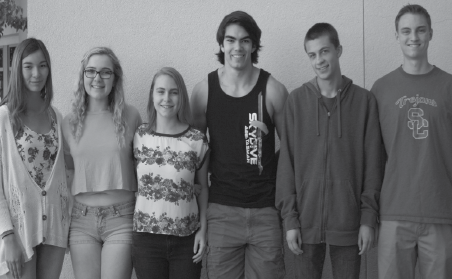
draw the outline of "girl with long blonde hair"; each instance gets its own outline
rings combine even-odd
[[[141,118],[136,108],[125,103],[123,88],[123,71],[118,59],[111,49],[104,47],[96,47],[86,53],[81,63],[79,77],[72,107],[72,113],[65,117],[63,124],[64,136],[68,146],[65,151],[67,167],[74,169],[71,191],[75,200],[72,212],[69,240],[73,270],[76,278],[99,278],[117,279],[130,278],[132,270],[131,249],[132,217],[135,204],[135,193],[137,187],[132,150],[132,143],[134,132],[141,123]]]

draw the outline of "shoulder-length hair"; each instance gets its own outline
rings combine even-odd
[[[253,64],[258,64],[259,51],[261,50],[262,46],[260,41],[262,32],[253,17],[247,13],[242,11],[234,11],[224,17],[218,28],[216,38],[219,45],[220,49],[218,53],[216,53],[218,61],[224,65],[225,63],[224,53],[221,49],[224,43],[226,29],[229,25],[236,24],[244,28],[248,34],[252,42],[254,48],[256,48],[254,52],[251,53],[251,60]]]
[[[147,108],[148,120],[148,125],[146,129],[150,133],[154,128],[155,123],[157,115],[154,105],[153,98],[153,93],[156,79],[160,76],[166,75],[172,78],[176,84],[178,89],[179,95],[179,100],[177,108],[178,112],[177,117],[180,122],[190,125],[192,125],[192,119],[188,95],[185,83],[180,73],[175,69],[171,67],[164,67],[157,72],[154,76],[152,80]]]
[[[0,105],[6,104],[9,110],[11,115],[13,131],[18,131],[22,125],[22,122],[19,116],[22,113],[26,111],[27,90],[23,79],[22,70],[22,60],[26,57],[33,53],[40,50],[44,54],[49,71],[45,85],[40,95],[44,98],[44,110],[48,109],[53,99],[53,94],[50,56],[43,42],[40,40],[33,38],[28,38],[20,43],[16,48],[13,57],[11,69],[11,74],[7,90],[7,94],[3,99]]]
[[[107,55],[110,59],[113,65],[114,79],[112,90],[108,96],[108,109],[113,115],[113,120],[115,127],[116,136],[119,147],[123,147],[125,143],[124,137],[126,126],[124,113],[125,103],[123,87],[123,71],[118,58],[110,48],[104,47],[96,47],[86,52],[81,62],[76,88],[74,92],[74,99],[72,103],[72,116],[70,120],[71,131],[74,139],[78,142],[82,135],[83,131],[83,124],[87,112],[89,97],[85,90],[84,83],[84,71],[90,59],[93,55]]]

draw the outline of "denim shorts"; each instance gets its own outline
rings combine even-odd
[[[69,233],[69,245],[84,244],[96,244],[96,243],[104,245],[109,244],[132,244],[132,238],[133,216],[135,205],[135,200],[116,204],[108,206],[92,207],[78,202],[74,202],[71,218],[72,218]]]

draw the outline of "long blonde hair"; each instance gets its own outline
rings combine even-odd
[[[150,132],[153,130],[157,115],[154,105],[153,98],[153,93],[156,79],[160,76],[166,75],[172,78],[176,84],[178,89],[180,98],[177,110],[178,110],[177,117],[180,122],[187,124],[192,125],[192,118],[188,95],[185,83],[180,73],[176,69],[169,67],[164,67],[157,72],[154,76],[151,85],[149,98],[147,107],[148,121],[147,131]]]
[[[95,47],[87,52],[82,59],[77,82],[77,87],[74,93],[74,99],[72,105],[72,115],[70,122],[72,134],[77,142],[78,142],[82,135],[83,128],[83,124],[87,111],[89,99],[84,86],[84,71],[90,59],[93,55],[107,55],[110,59],[113,65],[114,81],[112,90],[108,96],[108,104],[110,112],[112,112],[118,146],[123,147],[125,143],[124,137],[126,126],[124,113],[125,104],[123,86],[123,71],[121,66],[119,60],[111,49],[106,47]]]
[[[50,56],[43,42],[40,40],[33,38],[28,38],[20,43],[16,48],[12,62],[10,79],[8,85],[7,94],[3,99],[0,106],[6,104],[10,112],[13,131],[18,131],[22,126],[22,122],[19,116],[22,113],[26,111],[27,90],[23,79],[22,70],[22,60],[29,55],[37,51],[41,50],[46,60],[49,71],[46,82],[41,94],[44,100],[44,110],[48,109],[53,98],[53,94]]]

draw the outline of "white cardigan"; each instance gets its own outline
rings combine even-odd
[[[13,134],[9,110],[5,104],[0,109],[0,227],[0,234],[13,229],[16,237],[19,241],[27,261],[33,257],[33,248],[41,243],[66,248],[68,240],[68,231],[70,223],[70,194],[67,187],[63,149],[63,138],[61,126],[62,120],[61,113],[52,107],[57,116],[58,136],[58,153],[51,173],[44,189],[40,188],[30,176],[19,154]],[[6,264],[3,241],[0,240],[0,275],[5,274],[9,271]]]

